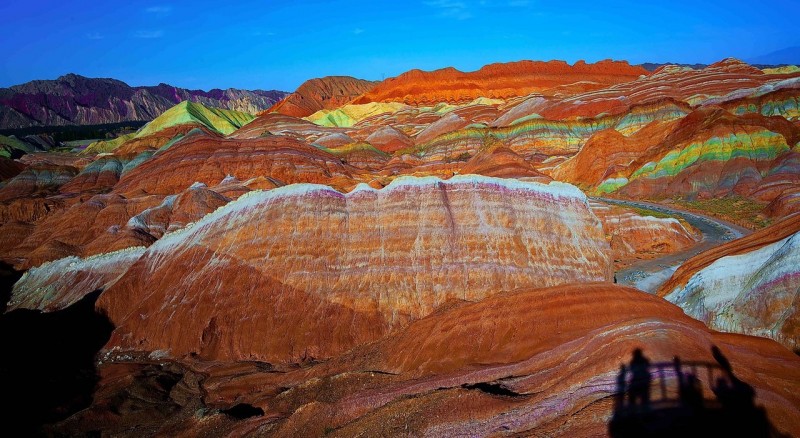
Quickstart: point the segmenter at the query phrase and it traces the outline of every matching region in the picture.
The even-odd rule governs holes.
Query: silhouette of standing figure
[[[650,367],[650,361],[643,355],[642,350],[637,348],[633,353],[633,357],[630,363],[631,379],[629,389],[629,402],[632,408],[641,408],[646,410],[649,406],[650,400],[650,386],[651,382]]]
[[[626,391],[627,374],[627,370],[626,365],[622,364],[620,366],[620,371],[617,377],[617,389],[615,397],[615,412],[621,412],[624,406],[624,402]]]

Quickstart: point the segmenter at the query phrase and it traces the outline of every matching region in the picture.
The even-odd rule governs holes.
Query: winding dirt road
[[[678,267],[686,260],[702,252],[726,242],[750,234],[750,230],[722,220],[703,215],[648,202],[623,200],[604,198],[590,198],[595,201],[656,212],[682,218],[702,233],[703,239],[696,245],[686,250],[670,254],[654,259],[640,261],[626,268],[616,272],[615,276],[619,284],[632,286],[649,293],[655,293],[661,284],[668,280]]]

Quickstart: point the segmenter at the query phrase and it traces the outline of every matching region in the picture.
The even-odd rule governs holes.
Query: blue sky
[[[177,1],[68,1],[11,0],[0,2],[3,30],[0,34],[0,87],[38,79],[52,79],[69,72],[95,77],[113,77],[134,85],[153,85],[163,82],[183,87],[205,89],[230,87],[293,90],[306,79],[328,75],[349,75],[373,80],[394,76],[412,68],[428,70],[449,66],[472,71],[487,63],[531,59],[539,60],[562,59],[571,63],[577,60],[624,59],[634,62],[713,62],[729,56],[748,59],[800,44],[796,21],[800,13],[800,1],[774,0],[760,10],[753,0],[713,1],[700,0],[591,2],[587,1],[500,0],[316,1],[239,1],[235,2]]]

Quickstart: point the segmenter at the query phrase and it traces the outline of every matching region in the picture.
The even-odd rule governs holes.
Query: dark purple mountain
[[[100,78],[88,78],[74,74],[69,74],[54,80],[38,80],[6,88],[0,88],[0,129],[24,128],[38,126],[90,125],[134,121],[150,121],[179,102],[189,100],[216,107],[254,113],[267,109],[289,93],[274,90],[266,91],[262,90],[216,89],[208,91],[183,89],[162,83],[156,86],[132,87],[119,80]]]

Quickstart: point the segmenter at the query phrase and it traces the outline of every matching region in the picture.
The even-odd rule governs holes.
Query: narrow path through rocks
[[[655,293],[662,284],[667,281],[679,266],[688,259],[702,252],[729,241],[745,236],[752,232],[747,229],[723,220],[662,205],[648,202],[605,198],[591,198],[592,200],[610,204],[656,212],[682,218],[702,233],[703,239],[697,244],[683,251],[665,255],[654,259],[639,261],[615,273],[618,284],[632,286],[649,293]]]

